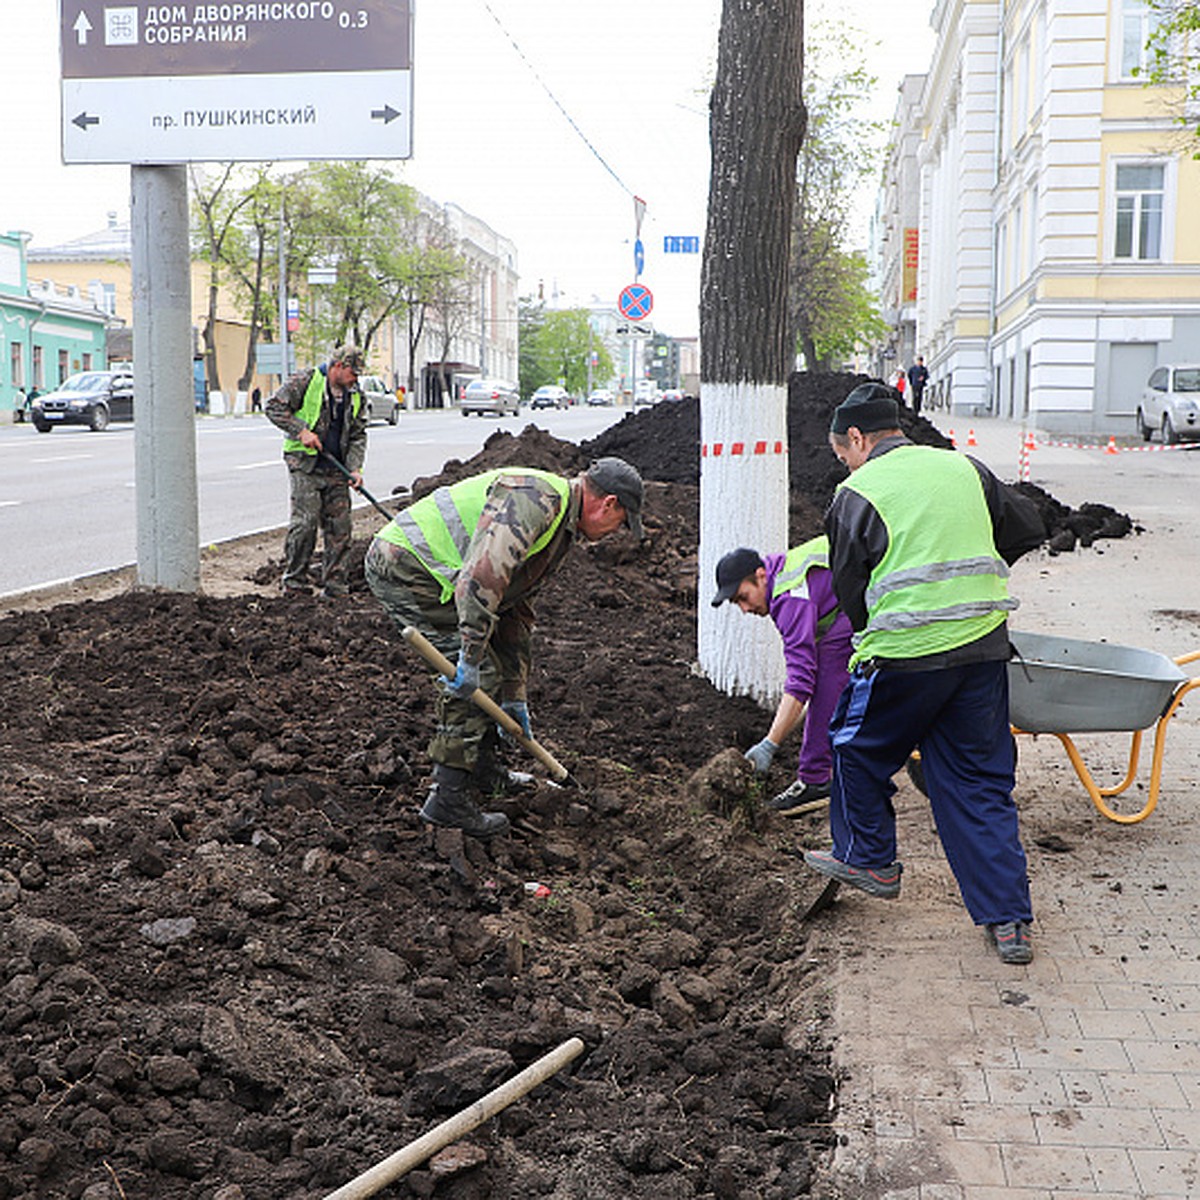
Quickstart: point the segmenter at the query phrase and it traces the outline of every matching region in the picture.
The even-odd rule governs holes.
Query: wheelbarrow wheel
[[[905,770],[911,782],[927,799],[929,795],[927,788],[922,762],[919,753],[914,752],[908,759],[905,765]],[[1018,745],[1015,737],[1012,738],[1014,771],[1018,761]]]

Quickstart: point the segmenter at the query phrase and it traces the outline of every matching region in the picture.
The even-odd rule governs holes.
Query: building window
[[[25,384],[24,369],[23,344],[13,342],[11,346],[11,382],[14,387],[23,389]]]
[[[70,375],[69,362],[69,352],[64,349],[60,349],[57,356],[58,364],[58,384],[60,385]]]
[[[34,345],[32,351],[32,369],[33,375],[32,384],[40,391],[45,389],[43,346]]]
[[[92,354],[89,352],[83,352],[81,359],[81,369],[84,371],[90,371],[92,368]]]
[[[1157,260],[1162,257],[1162,240],[1165,168],[1161,165],[1139,164],[1117,164],[1115,177],[1116,213],[1114,256],[1119,259]]]
[[[1120,75],[1123,79],[1136,77],[1147,66],[1147,53],[1146,46],[1153,28],[1150,5],[1143,0],[1122,0],[1121,17],[1121,52]]]

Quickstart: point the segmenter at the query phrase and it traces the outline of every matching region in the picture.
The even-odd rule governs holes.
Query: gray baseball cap
[[[620,458],[611,456],[598,459],[586,470],[586,477],[595,489],[603,495],[614,495],[626,512],[626,524],[636,538],[640,539],[644,536],[641,518],[644,490],[642,478],[635,468]]]

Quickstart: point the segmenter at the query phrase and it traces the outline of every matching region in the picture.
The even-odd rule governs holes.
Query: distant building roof
[[[108,225],[104,229],[58,245],[42,247],[31,245],[27,248],[27,262],[130,260],[132,256],[130,224],[118,224],[116,212],[109,212]]]

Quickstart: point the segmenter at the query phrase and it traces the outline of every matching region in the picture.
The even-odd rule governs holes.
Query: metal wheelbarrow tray
[[[1146,819],[1157,805],[1167,724],[1188,691],[1200,684],[1200,678],[1190,678],[1180,667],[1200,658],[1200,651],[1172,659],[1158,653],[1137,648],[1011,630],[1010,639],[1018,654],[1009,662],[1010,720],[1016,733],[1053,735],[1060,740],[1097,809],[1108,819],[1121,823],[1134,823]],[[1128,768],[1124,781],[1112,788],[1100,788],[1094,782],[1070,734],[1128,732],[1133,736]],[[1136,813],[1118,813],[1105,801],[1126,791],[1136,778],[1142,732],[1153,726],[1156,731],[1149,794],[1144,807]]]

